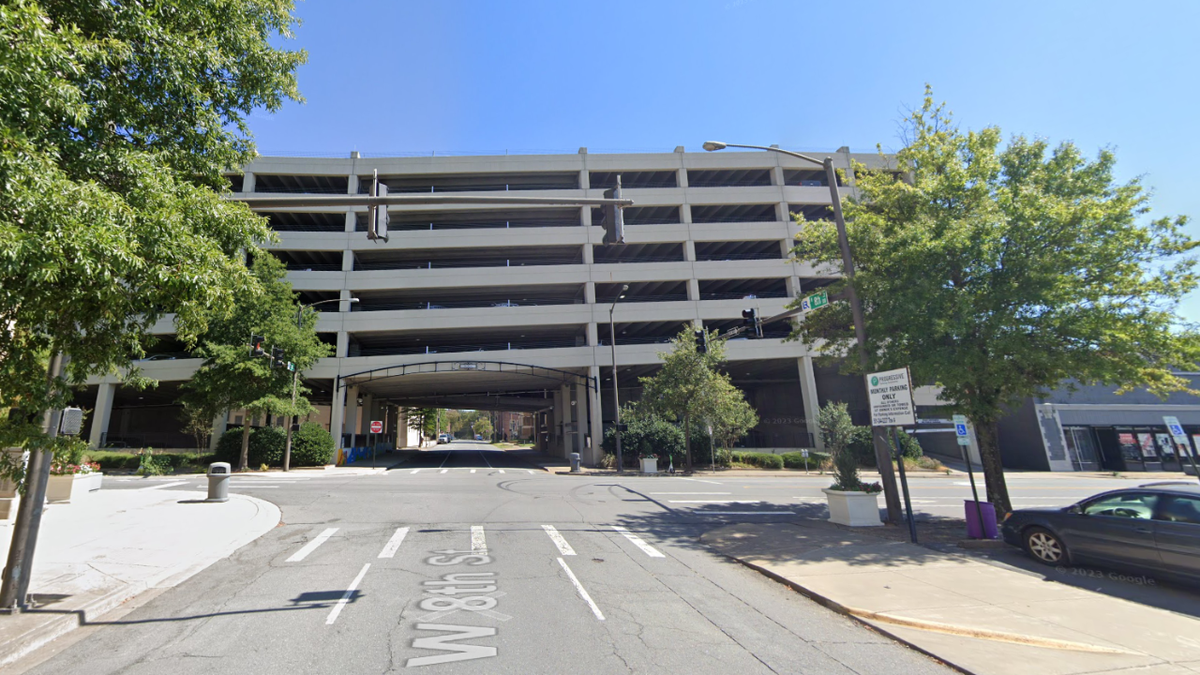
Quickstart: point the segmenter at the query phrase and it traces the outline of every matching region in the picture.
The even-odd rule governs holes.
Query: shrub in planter
[[[323,466],[332,462],[334,449],[334,442],[331,434],[320,425],[314,422],[305,422],[293,434],[292,450],[290,460],[290,466],[294,467],[307,466]]]

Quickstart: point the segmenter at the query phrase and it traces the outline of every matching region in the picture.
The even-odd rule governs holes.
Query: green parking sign
[[[802,310],[809,311],[828,305],[828,291],[821,291],[804,298],[801,303]]]

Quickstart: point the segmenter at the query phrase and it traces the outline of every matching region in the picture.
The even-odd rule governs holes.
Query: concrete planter
[[[640,460],[641,464],[641,472],[651,474],[657,473],[657,459],[655,456],[650,458],[643,458]]]
[[[63,475],[53,475],[49,477],[49,481],[47,485],[46,498],[48,502],[68,503],[78,500],[89,493],[101,489],[103,474],[99,472],[85,474]]]
[[[869,493],[858,491],[841,491],[826,488],[821,490],[826,494],[830,513],[830,521],[835,523],[853,527],[879,526],[883,524],[880,518],[877,498],[880,493]]]

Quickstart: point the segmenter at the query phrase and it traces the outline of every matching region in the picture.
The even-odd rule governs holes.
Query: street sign
[[[1187,439],[1184,430],[1177,417],[1171,416],[1164,416],[1163,419],[1170,433],[1175,439],[1177,443],[1186,443]]]
[[[370,421],[370,433],[378,434],[383,432],[383,421]]]
[[[809,456],[809,450],[807,449],[801,449],[801,453],[803,458],[807,459]]]
[[[953,421],[955,428],[956,437],[958,445],[969,446],[970,442],[967,424],[967,418],[963,415],[953,415]]]
[[[813,310],[828,305],[828,291],[820,291],[820,292],[810,295],[802,299],[801,304],[801,310],[806,311]]]
[[[872,426],[903,426],[916,424],[915,408],[912,398],[910,378],[907,367],[866,375],[868,388],[872,422]]]

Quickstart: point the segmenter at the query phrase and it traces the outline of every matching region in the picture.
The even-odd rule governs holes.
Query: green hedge
[[[321,425],[314,422],[304,422],[293,435],[290,463],[291,467],[314,466],[323,466],[332,462],[334,446],[333,438]],[[248,468],[257,468],[263,464],[270,466],[282,466],[283,456],[286,445],[286,430],[276,427],[260,427],[251,429],[248,452]],[[240,455],[242,430],[237,428],[226,431],[219,440],[213,460],[227,462],[236,468]]]
[[[790,469],[806,469],[805,459],[800,452],[792,452],[779,455],[782,459],[784,467]],[[814,451],[810,451],[807,460],[807,468],[811,470],[816,469],[824,462],[830,458],[828,454]]]
[[[309,466],[323,466],[333,462],[334,443],[332,435],[319,424],[314,422],[305,422],[294,434],[290,463],[292,467]]]
[[[784,468],[784,461],[782,456],[770,453],[748,452],[734,452],[732,455],[732,462],[739,463],[766,469],[780,469]]]

